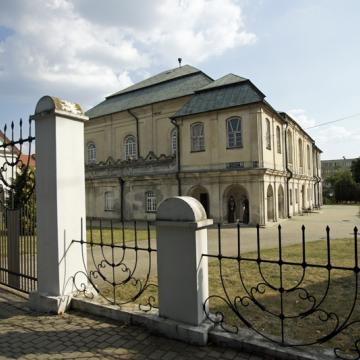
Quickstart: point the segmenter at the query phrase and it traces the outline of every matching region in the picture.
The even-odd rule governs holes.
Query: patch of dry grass
[[[278,289],[280,285],[280,266],[276,264],[269,264],[263,263],[259,266],[256,262],[210,259],[209,264],[210,294],[218,296],[210,299],[210,312],[222,312],[225,317],[225,322],[230,330],[247,326],[246,322],[259,332],[270,335],[274,339],[281,340],[281,322],[279,318],[282,303],[282,313],[290,318],[284,320],[284,340],[290,343],[309,343],[322,338],[332,332],[338,324],[342,324],[348,317],[354,304],[357,284],[356,273],[351,270],[331,270],[330,275],[327,269],[307,267],[305,271],[302,266],[282,265],[282,288],[294,290],[284,292],[282,298]],[[331,241],[331,262],[332,266],[354,267],[355,263],[354,246],[354,240],[343,239]],[[306,244],[306,262],[312,264],[320,264],[324,265],[328,263],[326,241],[318,241]],[[349,328],[330,341],[325,343],[329,347],[337,346],[347,350],[354,346],[355,340],[360,338],[360,324]],[[282,257],[283,261],[303,263],[301,244],[283,248]],[[260,258],[270,260],[279,260],[279,253],[277,249],[263,250]],[[352,320],[360,320],[359,311],[359,301],[356,302]],[[257,253],[247,253],[246,257],[256,259]],[[315,306],[319,311],[305,314]],[[327,321],[321,321],[326,319],[327,314],[331,314]]]
[[[115,228],[111,231],[109,228],[105,228],[101,229],[97,227],[90,230],[88,226],[86,234],[87,243],[91,241],[95,243],[100,243],[102,239],[104,244],[111,244],[113,239],[114,243],[117,244],[124,242],[134,242],[136,238],[137,241],[146,240],[150,237],[150,239],[156,239],[156,230],[152,227],[149,234],[147,229],[140,228],[135,231],[133,228],[124,228],[124,230],[120,228]]]
[[[349,314],[353,305],[356,288],[356,276],[353,271],[331,270],[330,277],[328,270],[308,267],[304,274],[302,266],[283,265],[282,270],[283,286],[286,290],[297,285],[297,290],[285,292],[283,296],[283,314],[295,317],[284,321],[284,333],[286,342],[307,343],[325,336],[335,328],[337,319],[340,324],[345,321]],[[225,317],[225,322],[230,330],[247,326],[241,318],[247,321],[256,330],[279,340],[281,335],[281,322],[277,316],[281,311],[281,299],[277,289],[280,285],[279,264],[262,264],[260,269],[265,279],[260,276],[258,263],[245,261],[209,259],[209,294],[222,297],[225,301],[218,298],[210,298],[210,313],[222,312]],[[98,285],[101,292],[112,303],[114,295],[118,304],[133,299],[136,304],[146,304],[149,298],[154,298],[157,305],[157,286],[150,286],[137,298],[140,285],[130,281],[114,289],[99,280]],[[331,264],[337,266],[354,267],[354,240],[331,240]],[[325,343],[325,347],[339,347],[347,350],[353,347],[355,341],[360,338],[360,326],[356,325],[347,329],[331,340]],[[306,263],[327,265],[327,253],[326,242],[322,240],[306,244]],[[282,257],[284,261],[301,263],[303,259],[302,248],[300,244],[283,248]],[[326,321],[320,321],[325,319],[325,312],[318,311],[308,315],[297,317],[300,313],[304,313],[313,306],[313,300],[315,305],[329,314],[336,314],[337,318],[333,315]],[[279,254],[277,249],[268,249],[261,252],[262,259],[273,260],[278,260]],[[360,319],[359,302],[356,302],[352,320]],[[260,308],[247,298],[251,292],[256,300],[264,308]],[[256,286],[260,283],[264,283],[264,279],[275,288],[275,290],[263,285],[256,291]],[[256,258],[258,253],[253,252],[241,255],[249,258]],[[151,277],[148,283],[157,284],[157,277]],[[242,298],[243,302],[238,301]]]

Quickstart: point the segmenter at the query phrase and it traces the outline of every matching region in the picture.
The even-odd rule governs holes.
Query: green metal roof
[[[218,79],[202,88],[197,91],[201,91],[224,86],[233,84],[241,82],[248,80],[244,78],[230,73]]]
[[[222,84],[215,87],[208,87],[208,89],[203,88],[194,94],[176,113],[173,118],[185,116],[232,107],[264,101],[265,95],[259,90],[248,80],[244,79],[235,83]]]
[[[211,78],[199,70],[190,66],[186,65],[185,66],[164,72],[143,81],[108,97],[104,101],[87,111],[85,114],[91,118],[95,118],[101,116],[162,101],[181,97],[192,94],[197,90],[207,85],[213,81]]]
[[[115,93],[106,97],[106,98],[110,98],[118,95],[134,91],[140,89],[158,84],[167,81],[171,80],[188,75],[201,72],[196,68],[189,65],[183,65],[185,66],[175,68],[173,69],[167,70],[156,75],[139,82],[129,87]]]

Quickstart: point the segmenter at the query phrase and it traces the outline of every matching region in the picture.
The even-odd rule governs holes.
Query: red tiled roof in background
[[[18,166],[22,167],[21,166],[23,165],[28,166],[33,168],[37,167],[36,166],[35,154],[30,155],[26,155],[22,154],[20,156],[20,160]]]
[[[20,155],[20,160],[18,164],[16,165],[19,167],[24,166],[22,165],[33,167],[33,169],[36,165],[35,154],[30,155],[20,154],[20,151],[16,145],[13,146],[14,154],[15,155]],[[11,142],[9,138],[6,136],[5,136],[4,132],[0,130],[0,141],[2,141],[4,143],[9,143]],[[11,152],[11,146],[8,147],[9,151]]]

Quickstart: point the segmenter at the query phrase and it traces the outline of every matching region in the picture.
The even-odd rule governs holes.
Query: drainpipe
[[[319,177],[319,170],[318,157],[316,154],[316,173],[317,171],[316,180],[317,178],[316,182],[318,190],[318,207],[320,210],[320,185],[319,185],[321,181],[321,177]]]
[[[177,159],[177,166],[176,177],[178,185],[178,196],[181,196],[182,194],[180,172],[180,152],[181,154],[180,147],[180,128],[175,119],[170,119],[171,123],[176,127],[177,131],[177,151],[176,155]]]
[[[128,108],[128,113],[135,119],[136,123],[136,135],[137,153],[137,157],[140,157],[140,147],[139,130],[139,120],[137,116],[129,109]]]
[[[287,139],[287,135],[288,123],[286,123],[285,128],[285,159],[287,175],[287,214],[288,218],[290,218],[290,208],[289,189],[289,182],[290,180],[293,176],[293,172],[289,169],[288,164],[288,152]]]
[[[120,219],[123,223],[124,219],[124,188],[125,182],[123,178],[119,177],[120,191]]]

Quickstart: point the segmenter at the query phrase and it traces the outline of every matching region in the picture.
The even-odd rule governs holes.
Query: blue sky
[[[105,4],[96,0],[14,0],[0,3],[0,124],[33,114],[36,102],[44,94],[56,95],[81,104],[86,109],[99,102],[107,95],[157,72],[177,66],[177,59],[180,55],[184,62],[202,69],[212,77],[217,78],[231,72],[250,79],[265,93],[269,102],[277,109],[288,112],[305,128],[344,117],[360,113],[360,62],[359,27],[360,1],[354,0],[339,1],[325,0],[311,1],[257,0],[160,0],[153,2],[142,0],[107,0]],[[360,114],[347,120],[308,130],[324,152],[322,159],[360,157]]]

